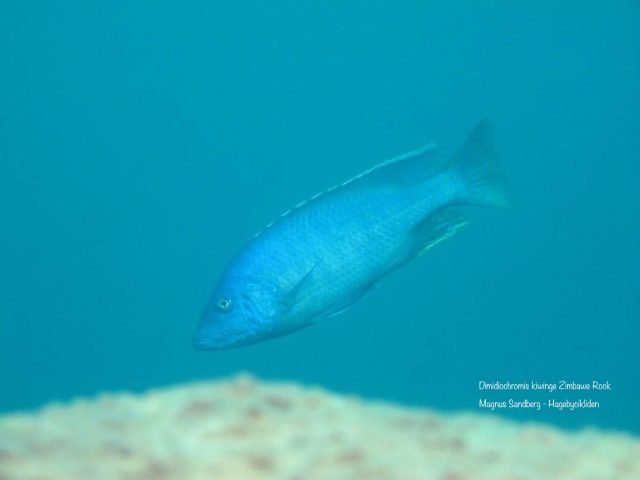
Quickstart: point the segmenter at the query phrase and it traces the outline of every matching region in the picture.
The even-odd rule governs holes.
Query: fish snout
[[[198,329],[195,334],[193,338],[193,347],[197,350],[205,351],[212,350],[219,348],[215,339],[207,329]]]

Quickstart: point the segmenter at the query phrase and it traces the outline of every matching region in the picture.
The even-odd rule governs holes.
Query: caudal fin
[[[454,177],[458,186],[458,203],[491,206],[507,206],[509,202],[507,191],[504,180],[498,168],[495,154],[492,128],[488,120],[484,118],[475,128],[467,138],[461,149],[452,156],[447,169]]]

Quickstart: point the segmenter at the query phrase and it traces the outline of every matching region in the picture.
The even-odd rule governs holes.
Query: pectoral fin
[[[452,209],[448,208],[435,213],[424,220],[415,227],[414,232],[417,250],[417,254],[420,255],[440,242],[450,237],[460,228],[470,222],[466,217]]]
[[[313,287],[313,274],[317,267],[322,262],[319,259],[306,274],[304,274],[292,288],[280,298],[279,302],[284,312],[285,311],[289,311],[298,303],[309,295]]]

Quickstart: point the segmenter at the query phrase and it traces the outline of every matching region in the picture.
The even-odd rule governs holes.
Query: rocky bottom
[[[387,480],[497,480],[553,479],[606,480],[640,479],[640,439],[628,435],[604,433],[593,430],[571,433],[538,424],[520,424],[489,415],[439,413],[337,395],[318,389],[283,383],[263,383],[245,375],[229,380],[178,386],[140,394],[105,394],[93,399],[80,399],[64,405],[50,405],[34,413],[0,416],[0,480],[116,479],[131,480],[195,479],[220,480]]]

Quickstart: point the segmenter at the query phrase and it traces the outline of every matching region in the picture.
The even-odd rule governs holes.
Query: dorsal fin
[[[367,170],[345,182],[341,186],[360,180],[364,182],[379,183],[397,183],[405,185],[420,181],[431,175],[436,170],[437,146],[434,142],[419,148],[385,161]]]
[[[385,161],[372,167],[342,183],[334,186],[313,196],[280,215],[277,219],[266,226],[254,236],[254,238],[294,211],[305,205],[322,197],[331,192],[353,184],[367,185],[388,184],[402,186],[408,186],[420,183],[430,176],[439,168],[436,162],[437,144],[431,143],[419,148]]]

